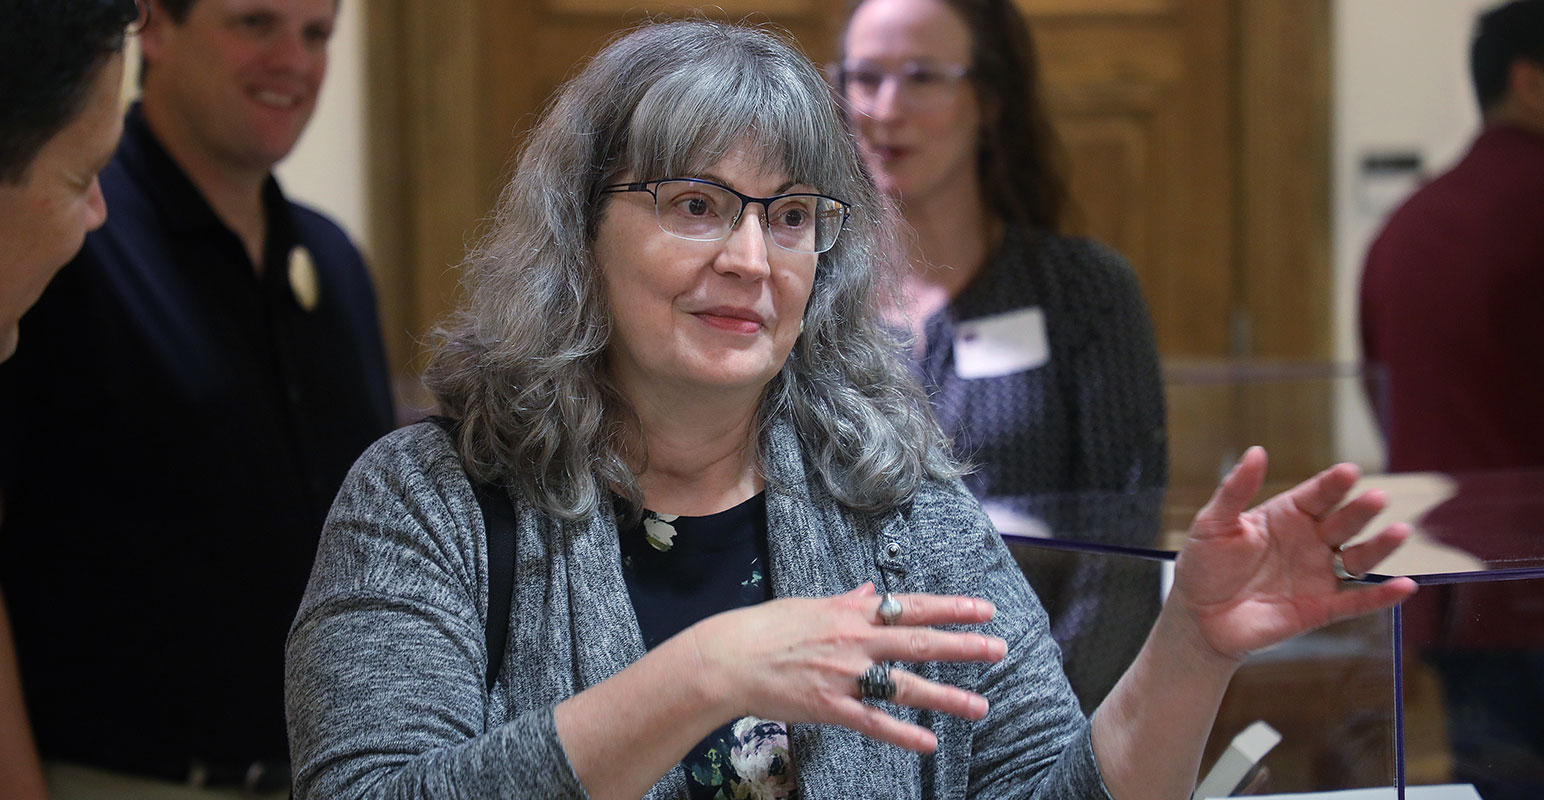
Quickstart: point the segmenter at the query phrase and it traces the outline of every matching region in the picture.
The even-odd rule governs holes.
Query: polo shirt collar
[[[126,169],[138,178],[137,184],[145,188],[168,229],[177,232],[192,232],[213,228],[228,229],[193,182],[156,137],[149,126],[140,103],[135,102],[128,111],[118,153]],[[276,225],[287,229],[285,210],[287,202],[275,178],[270,173],[263,187],[263,202],[269,221],[271,239]]]

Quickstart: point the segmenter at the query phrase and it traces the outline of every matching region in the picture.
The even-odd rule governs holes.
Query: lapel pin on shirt
[[[302,309],[308,312],[314,311],[319,303],[320,291],[318,275],[312,256],[304,246],[297,246],[291,251],[288,266],[288,280],[293,295]]]

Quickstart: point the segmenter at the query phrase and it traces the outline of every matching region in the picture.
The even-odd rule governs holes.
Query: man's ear
[[[1519,58],[1513,61],[1508,73],[1508,93],[1510,101],[1531,118],[1544,124],[1544,63],[1524,58]]]
[[[146,0],[149,11],[143,27],[138,33],[137,37],[141,52],[147,62],[159,60],[164,50],[167,35],[175,23],[170,17],[161,0]]]

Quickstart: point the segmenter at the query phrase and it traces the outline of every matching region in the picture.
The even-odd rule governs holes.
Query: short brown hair
[[[134,0],[18,0],[7,5],[7,17],[0,41],[0,74],[6,75],[6,101],[0,105],[0,183],[20,183],[37,154],[48,140],[71,123],[84,107],[100,70],[111,55],[122,49],[127,28],[140,14]]]

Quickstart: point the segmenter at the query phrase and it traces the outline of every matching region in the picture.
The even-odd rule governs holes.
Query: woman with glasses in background
[[[1042,101],[1035,51],[1026,22],[1010,0],[860,0],[847,24],[836,76],[873,177],[912,228],[905,324],[914,331],[923,382],[958,456],[978,467],[965,481],[1003,532],[1144,547],[1155,545],[1167,475],[1164,405],[1156,344],[1135,275],[1118,254],[1096,242],[1060,235],[1068,195],[1058,162],[1059,145]],[[1086,710],[1102,699],[1137,652],[1159,607],[1158,572],[1146,563],[1026,549],[1016,555],[1047,610],[1070,678]]]
[[[1264,476],[1264,454],[1253,449],[1200,517],[1154,641],[1092,721],[1079,712],[1032,592],[969,492],[880,309],[891,229],[820,72],[784,41],[763,31],[698,21],[645,26],[607,47],[564,87],[530,137],[484,243],[467,259],[462,309],[440,333],[426,378],[447,417],[388,434],[356,463],[331,512],[287,650],[287,707],[298,798],[1108,798],[1184,796],[1226,681],[1247,652],[1337,617],[1391,604],[1414,588],[1407,579],[1350,591],[1333,576],[1334,550],[1381,507],[1376,495],[1343,501],[1356,472],[1343,465],[1247,513]],[[1350,570],[1374,564],[1404,536],[1398,528],[1344,552]]]

